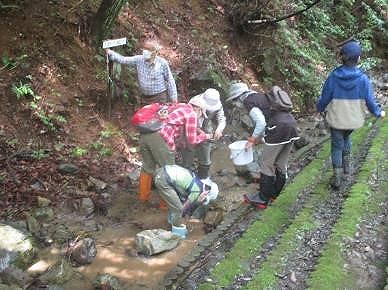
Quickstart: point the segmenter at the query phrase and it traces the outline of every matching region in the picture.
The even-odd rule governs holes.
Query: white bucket
[[[241,141],[237,141],[233,143],[228,146],[231,152],[230,157],[230,158],[234,164],[234,165],[241,166],[246,165],[252,162],[253,160],[253,151],[252,147],[246,148],[245,149],[246,143],[249,141],[243,140]]]

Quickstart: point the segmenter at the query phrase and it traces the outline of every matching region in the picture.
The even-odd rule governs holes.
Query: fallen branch
[[[316,0],[316,1],[306,6],[305,8],[287,15],[277,18],[273,19],[269,19],[253,20],[248,20],[248,23],[251,24],[273,24],[281,21],[292,17],[302,13],[308,10],[312,7],[320,2],[322,0]]]

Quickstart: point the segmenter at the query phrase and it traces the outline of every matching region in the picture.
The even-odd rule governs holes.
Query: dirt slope
[[[126,175],[139,169],[139,158],[135,148],[136,138],[127,121],[134,107],[120,99],[114,100],[110,119],[107,110],[104,54],[89,47],[87,36],[89,17],[97,8],[92,1],[25,1],[1,2],[8,7],[0,10],[0,55],[2,59],[0,70],[0,143],[0,198],[1,220],[7,222],[24,220],[28,211],[38,205],[38,197],[48,199],[55,210],[55,219],[44,226],[38,234],[42,247],[56,229],[64,224],[75,233],[90,232],[97,241],[98,255],[92,265],[77,268],[86,278],[70,282],[66,289],[89,289],[96,273],[108,272],[118,277],[127,289],[149,289],[158,284],[164,274],[176,264],[204,234],[202,224],[193,224],[190,236],[176,251],[149,259],[131,254],[134,235],[144,229],[166,227],[165,212],[160,210],[158,197],[154,194],[150,203],[145,205],[139,204],[136,198],[136,183],[131,183]],[[170,62],[177,79],[180,100],[187,101],[187,84],[191,75],[206,66],[209,56],[228,76],[237,76],[239,53],[234,54],[228,41],[228,24],[224,14],[214,2],[202,1],[185,2],[177,1],[153,1],[128,5],[121,13],[113,37],[127,37],[139,41],[150,36],[159,38],[164,46],[162,53]],[[42,249],[38,256],[47,266],[35,271],[34,277],[56,261],[61,251],[56,246]],[[79,201],[85,197],[91,197],[96,207],[96,214],[88,217],[74,209],[79,209]],[[90,177],[107,182],[110,199],[105,199],[90,182]],[[222,161],[214,164],[214,171],[232,167],[228,158],[228,150],[224,147],[219,154]],[[58,173],[58,166],[63,163],[72,163],[80,168],[76,175],[67,175]],[[52,132],[42,121],[42,111],[45,117],[61,115],[67,122],[50,121],[58,128]],[[13,86],[20,86],[29,84],[33,93],[18,99],[12,91]],[[111,154],[102,154],[101,146],[110,150]],[[251,75],[245,66],[246,78]],[[40,110],[31,107],[32,101]],[[231,204],[236,196],[230,195]],[[140,48],[135,44],[134,53]],[[253,185],[243,190],[252,190]]]
[[[92,289],[91,282],[97,273],[107,272],[118,277],[126,289],[150,289],[158,285],[166,273],[178,263],[204,235],[202,225],[193,223],[191,235],[176,251],[163,254],[150,259],[138,255],[132,251],[134,235],[141,230],[156,227],[166,227],[165,212],[158,209],[159,199],[155,194],[149,204],[139,204],[136,198],[136,185],[126,176],[138,169],[139,157],[135,150],[136,138],[127,121],[134,107],[120,99],[114,100],[110,119],[107,109],[104,54],[89,47],[88,34],[90,17],[97,8],[93,1],[53,1],[45,2],[32,0],[28,1],[1,1],[2,5],[11,6],[0,10],[0,55],[2,59],[0,70],[0,179],[0,207],[2,220],[23,220],[28,210],[38,204],[38,196],[49,199],[56,210],[56,220],[45,228],[49,233],[61,224],[66,224],[76,233],[91,232],[97,241],[98,255],[92,264],[76,269],[83,275],[83,279],[74,279],[64,289]],[[139,50],[141,41],[147,37],[157,37],[164,45],[162,53],[169,61],[176,76],[180,100],[184,101],[188,99],[187,89],[190,76],[204,67],[211,60],[230,78],[243,78],[256,83],[253,73],[246,62],[229,25],[226,14],[215,1],[162,1],[133,1],[121,12],[113,37],[127,37],[134,42],[133,54]],[[45,112],[61,115],[66,119],[66,123],[56,122],[58,129],[52,132],[43,124],[36,111],[31,108],[32,95],[18,100],[12,92],[12,86],[21,82],[30,85],[35,94],[43,98],[37,102]],[[88,216],[79,214],[74,210],[82,197],[91,197],[101,215]],[[241,194],[255,189],[255,183],[241,188],[234,186],[223,193],[235,206]],[[228,157],[227,147],[223,144],[217,154],[219,162],[215,162],[213,170],[233,169]],[[91,176],[107,183],[111,200],[105,200],[90,182]],[[59,248],[47,247],[40,254],[40,259],[50,264],[58,258]],[[79,173],[71,176],[58,173],[58,164],[69,162],[79,166]],[[251,273],[247,272],[246,277],[236,278],[232,285],[237,286],[246,285]],[[103,154],[102,148],[110,149],[111,155]],[[246,228],[237,228],[238,236]],[[85,148],[85,154],[75,154]],[[207,271],[198,280],[207,276]],[[41,235],[43,242],[47,236]]]
[[[131,170],[131,164],[117,165],[117,160],[129,161],[137,159],[137,154],[129,153],[133,136],[127,121],[133,109],[131,98],[129,104],[120,99],[113,100],[112,114],[109,119],[106,92],[106,69],[103,52],[89,48],[87,34],[91,16],[97,8],[93,1],[54,1],[47,3],[36,1],[16,1],[0,11],[2,32],[0,36],[0,54],[2,58],[1,77],[1,101],[4,105],[0,107],[0,130],[7,144],[1,153],[6,155],[27,149],[50,151],[54,160],[76,157],[74,152],[82,148],[88,153],[79,158],[75,158],[89,173],[105,179],[114,178]],[[129,4],[123,9],[112,37],[127,37],[134,45],[133,53],[137,52],[142,40],[147,37],[156,37],[165,45],[161,54],[169,60],[176,77],[180,100],[184,101],[191,97],[187,95],[188,81],[192,74],[202,69],[210,60],[231,77],[238,77],[239,73],[244,73],[245,78],[253,77],[248,66],[243,66],[240,53],[229,43],[230,29],[225,12],[213,1],[195,1],[182,3],[178,1],[154,1]],[[28,84],[36,96],[41,96],[35,102],[31,95],[17,99],[12,90],[12,86],[19,86]],[[59,128],[51,133],[43,122],[47,120],[47,116],[62,116],[65,120],[64,124],[51,118],[51,122]],[[89,149],[102,145],[111,149],[112,156],[97,157],[101,151]],[[103,131],[108,131],[110,138],[100,138]],[[30,108],[33,101],[40,110]],[[114,174],[102,168],[116,169]],[[15,176],[5,181],[12,182]],[[42,121],[42,111],[45,115]]]

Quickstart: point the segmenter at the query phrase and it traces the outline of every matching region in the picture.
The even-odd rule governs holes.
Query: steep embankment
[[[137,167],[138,155],[131,147],[137,140],[129,127],[128,118],[137,99],[134,78],[130,79],[126,69],[122,69],[122,80],[117,82],[117,96],[112,101],[112,109],[108,107],[107,87],[106,82],[107,74],[104,54],[102,50],[95,50],[89,46],[88,36],[91,18],[97,7],[94,1],[75,1],[42,3],[38,1],[16,1],[10,5],[2,2],[0,22],[3,31],[0,36],[1,76],[1,87],[0,128],[4,143],[2,154],[6,157],[26,151],[35,152],[36,159],[43,159],[49,151],[52,158],[44,168],[57,159],[68,159],[81,164],[87,170],[104,179],[110,179],[116,176],[127,173]],[[127,37],[129,42],[125,50],[118,48],[122,53],[131,54],[139,51],[144,38],[157,37],[163,45],[162,55],[169,60],[177,82],[180,100],[185,101],[189,97],[188,89],[190,77],[210,63],[216,63],[227,72],[226,64],[228,59],[233,58],[226,40],[228,26],[224,14],[206,1],[196,1],[192,3],[177,3],[169,1],[152,2],[148,3],[131,3],[124,7],[119,17],[117,25],[112,37]],[[8,199],[18,198],[19,206],[29,207],[30,202],[16,197],[21,189],[12,185],[16,175],[3,172],[3,183],[9,184]],[[53,183],[44,194],[56,201],[57,194],[55,189],[61,187]],[[41,193],[33,191],[29,193],[32,201]],[[124,165],[116,164],[117,160],[123,160]],[[59,184],[64,180],[58,176]],[[9,203],[4,200],[1,207]],[[26,182],[35,183],[27,178]]]

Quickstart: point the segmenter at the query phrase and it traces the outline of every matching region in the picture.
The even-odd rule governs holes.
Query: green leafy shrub
[[[64,116],[51,112],[53,111],[53,107],[50,103],[46,102],[44,98],[36,94],[28,83],[23,83],[19,80],[19,84],[12,84],[12,91],[15,95],[18,100],[31,96],[32,100],[30,101],[29,106],[33,113],[33,116],[37,117],[50,131],[56,131],[59,124],[67,122]],[[33,77],[29,76],[27,78],[31,79]]]
[[[101,139],[104,137],[100,136],[100,138],[96,141],[91,144],[90,143],[90,148],[95,151],[97,152],[97,153],[100,157],[111,156],[113,152],[111,148],[107,147],[102,141]]]
[[[71,152],[71,156],[74,157],[81,157],[87,154],[88,152],[88,150],[77,146],[78,147],[73,148]]]
[[[19,84],[13,84],[12,87],[12,91],[15,95],[18,100],[19,100],[22,98],[29,96],[35,96],[35,94],[29,84],[23,84],[20,80]]]
[[[113,128],[109,127],[104,130],[100,132],[101,139],[102,138],[108,138],[114,135],[116,133],[111,129]]]
[[[25,55],[25,54],[15,58],[11,58],[6,55],[3,55],[1,59],[1,61],[3,65],[3,67],[1,68],[0,69],[5,69],[11,70],[17,67],[24,59],[28,57],[28,55]]]
[[[39,150],[34,150],[32,153],[32,157],[35,159],[40,160],[45,158],[49,156],[48,151],[49,150],[43,149],[37,149]]]
[[[385,39],[379,43],[386,43],[388,39],[384,23],[384,16],[386,9],[386,1],[380,0],[365,1],[357,0],[346,0],[342,1],[322,1],[301,14],[293,18],[287,18],[271,26],[257,26],[257,33],[253,33],[255,28],[247,26],[247,30],[250,35],[252,43],[254,37],[258,47],[248,59],[256,66],[256,70],[264,83],[268,86],[278,83],[282,83],[286,86],[296,91],[291,93],[298,108],[311,108],[320,93],[323,82],[329,72],[338,65],[336,54],[339,50],[337,45],[347,39],[353,37],[360,41],[363,49],[363,53],[361,65],[364,70],[370,70],[376,67],[381,61],[375,53],[374,41],[377,37]],[[306,1],[296,1],[291,5],[279,0],[277,0],[262,6],[261,12],[253,11],[248,5],[244,7],[243,1],[239,1],[240,13],[249,19],[258,18],[266,18],[265,14],[274,15],[270,18],[277,18],[297,11],[306,7]]]

